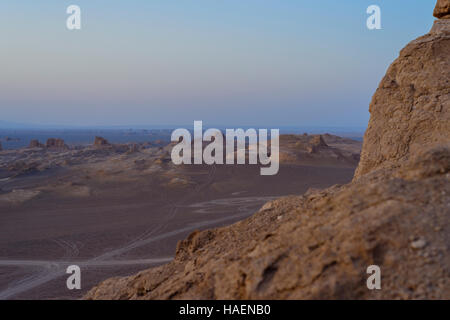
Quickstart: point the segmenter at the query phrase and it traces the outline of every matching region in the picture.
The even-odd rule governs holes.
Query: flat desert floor
[[[281,163],[279,173],[274,176],[260,176],[260,165],[192,165],[174,166],[170,161],[169,146],[140,148],[133,147],[132,151],[112,146],[99,148],[87,147],[75,150],[47,150],[40,148],[0,151],[0,299],[77,299],[99,282],[107,278],[132,274],[138,271],[170,261],[174,255],[177,242],[195,230],[224,226],[246,218],[258,210],[266,202],[281,196],[302,194],[311,188],[322,188],[351,181],[358,159],[361,143],[329,135],[319,138],[292,135],[281,138]],[[81,290],[68,290],[66,268],[70,265],[78,265],[81,269]]]

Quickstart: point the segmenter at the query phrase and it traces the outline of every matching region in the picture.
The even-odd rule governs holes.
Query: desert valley
[[[101,137],[93,138],[90,145],[67,146],[63,140],[54,137],[42,142],[33,139],[28,147],[0,151],[0,299],[30,298],[34,299],[79,298],[96,283],[113,276],[127,275],[145,268],[169,262],[174,258],[177,242],[194,231],[227,225],[248,217],[269,201],[281,196],[294,195],[350,181],[359,160],[361,142],[328,134],[320,135],[296,135],[282,135],[280,139],[280,169],[278,174],[270,177],[260,176],[258,165],[173,165],[170,155],[174,144],[160,140],[144,143],[114,144]],[[66,287],[66,267],[73,264],[79,265],[83,274],[82,290],[69,291]]]
[[[417,0],[412,6],[390,1],[367,7],[348,2],[244,1],[170,3],[166,1],[110,3],[107,15],[102,6],[86,1],[67,13],[59,3],[46,7],[52,15],[37,29],[23,23],[43,10],[15,2],[2,7],[11,17],[14,36],[6,39],[7,50],[0,50],[8,64],[2,68],[0,138],[0,300],[234,300],[235,306],[254,300],[292,300],[450,300],[450,0],[437,0],[432,16],[432,5]],[[245,123],[256,124],[247,142],[243,129],[224,130]],[[184,311],[197,307],[211,315],[214,308],[186,303]],[[218,128],[202,135],[203,121]],[[194,131],[176,127],[194,121]],[[364,134],[352,130],[368,123]],[[93,18],[82,23],[85,12]],[[321,130],[304,130],[310,124]],[[325,130],[336,126],[346,131]]]

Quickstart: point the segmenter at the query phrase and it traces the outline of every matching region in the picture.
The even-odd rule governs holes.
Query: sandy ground
[[[39,173],[2,178],[0,198],[0,299],[77,299],[98,282],[110,277],[131,274],[143,269],[170,261],[174,255],[177,242],[193,231],[227,225],[243,219],[255,212],[266,202],[280,196],[305,193],[309,188],[321,188],[350,181],[354,171],[354,166],[305,165],[297,164],[281,165],[279,174],[274,176],[259,176],[259,166],[188,166],[175,168],[164,164],[157,169],[153,167],[123,170],[128,160],[119,157],[103,163],[52,169]],[[66,268],[70,265],[80,265],[82,289],[70,291],[66,286]],[[141,160],[132,158],[134,164]]]

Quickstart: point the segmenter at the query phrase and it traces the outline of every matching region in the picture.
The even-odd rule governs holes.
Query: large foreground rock
[[[364,142],[360,163],[355,176],[359,177],[376,168],[398,166],[411,155],[427,146],[439,145],[449,142],[450,132],[450,20],[438,20],[430,33],[410,43],[401,51],[400,56],[389,68],[372,99],[369,110],[371,115],[368,127],[364,137]]]
[[[344,186],[337,186],[321,191],[311,191],[301,196],[280,199],[267,204],[255,215],[229,227],[193,233],[178,245],[175,258],[171,263],[127,277],[108,279],[90,291],[85,298],[95,299],[398,299],[426,298],[431,299],[450,299],[450,225],[449,221],[450,209],[450,37],[449,20],[438,20],[430,33],[410,43],[391,66],[376,92],[370,105],[371,119],[365,135],[362,158],[353,182]],[[367,267],[374,264],[381,267],[381,290],[369,290],[366,285]]]

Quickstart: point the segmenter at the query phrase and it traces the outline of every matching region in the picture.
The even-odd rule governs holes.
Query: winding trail
[[[40,260],[0,260],[0,267],[21,267],[37,269],[35,273],[12,284],[0,293],[0,300],[9,299],[15,296],[66,275],[66,268],[70,265],[77,265],[81,267],[108,267],[130,265],[141,265],[145,268],[157,264],[167,263],[174,257],[164,257],[147,259],[123,260],[113,258],[132,250],[146,245],[150,243],[166,239],[177,235],[229,221],[235,221],[246,217],[255,211],[255,207],[275,198],[276,197],[250,197],[219,199],[192,204],[185,204],[199,192],[210,186],[214,181],[216,169],[213,165],[204,184],[195,188],[176,203],[167,205],[168,212],[167,218],[163,224],[148,229],[124,246],[117,248],[85,261],[76,259],[79,253],[79,249],[75,244],[62,239],[53,240],[66,251],[61,260],[48,261]],[[175,230],[164,232],[170,224],[171,220],[175,218],[179,208],[192,208],[199,213],[225,213],[221,217],[193,223]],[[228,214],[235,211],[233,215]]]

